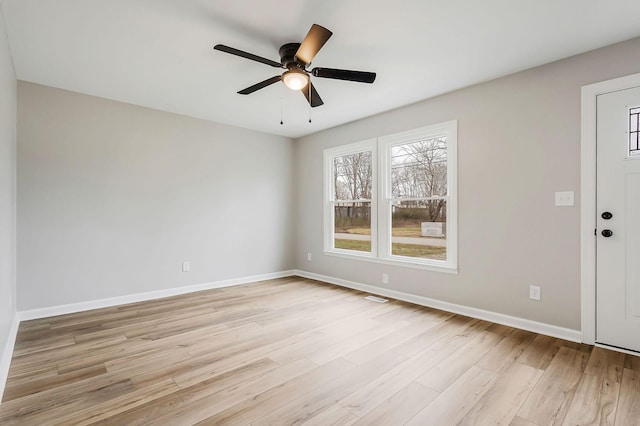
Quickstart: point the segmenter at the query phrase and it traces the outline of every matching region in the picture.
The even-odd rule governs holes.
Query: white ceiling
[[[456,89],[628,39],[640,36],[640,0],[221,0],[0,0],[17,76],[23,80],[274,134],[298,137],[415,102]],[[217,42],[279,61],[278,47],[286,42],[301,42],[313,22],[332,30],[334,35],[315,58],[313,66],[375,71],[379,77],[373,85],[315,78],[313,82],[326,105],[311,110],[312,124],[308,122],[310,110],[303,96],[278,83],[244,97],[235,92],[279,73],[275,68],[211,49]],[[285,125],[279,125],[282,111]]]

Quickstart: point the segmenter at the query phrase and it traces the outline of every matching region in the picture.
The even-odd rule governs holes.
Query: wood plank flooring
[[[25,322],[20,327],[0,412],[0,425],[148,425],[404,425],[640,425],[640,358],[393,300],[384,304],[364,300],[366,294],[310,280],[294,277]]]

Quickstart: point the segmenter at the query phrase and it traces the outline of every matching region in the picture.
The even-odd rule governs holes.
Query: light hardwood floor
[[[124,425],[148,424],[167,425],[215,424],[236,425],[473,425],[576,425],[590,424],[640,425],[640,358],[562,340],[397,301],[381,304],[364,300],[365,294],[314,281],[293,277],[21,323],[0,413],[0,424],[67,425],[101,424]]]

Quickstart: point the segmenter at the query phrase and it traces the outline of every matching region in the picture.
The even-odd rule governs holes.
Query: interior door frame
[[[596,142],[597,96],[603,94],[640,86],[640,73],[583,86],[581,94],[581,320],[582,342],[589,344],[596,344],[596,236],[594,231],[597,227],[596,192]]]

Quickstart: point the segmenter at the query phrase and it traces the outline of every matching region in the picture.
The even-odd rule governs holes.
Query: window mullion
[[[372,202],[372,199],[356,199],[350,200],[352,199],[347,199],[345,200],[342,199],[338,200],[331,200],[329,201],[335,204],[340,203],[363,203]]]

